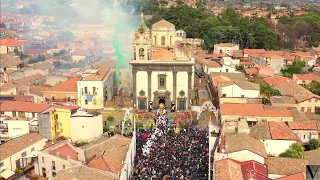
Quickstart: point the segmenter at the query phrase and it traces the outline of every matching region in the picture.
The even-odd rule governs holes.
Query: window
[[[139,57],[144,57],[145,55],[144,54],[144,50],[145,49],[141,48],[139,50]]]
[[[305,110],[305,108],[303,107],[301,107],[301,112],[304,112]]]
[[[4,162],[1,162],[0,164],[0,168],[4,166]]]
[[[63,129],[60,129],[60,132],[63,133]]]
[[[255,125],[256,125],[257,121],[247,121],[248,125],[250,128]]]
[[[18,116],[21,117],[25,117],[25,112],[18,112]]]
[[[56,176],[56,172],[52,172],[52,177],[55,177]]]
[[[226,73],[227,72],[230,70],[226,69]]]
[[[85,100],[85,104],[88,104],[88,100],[86,98]]]
[[[0,114],[3,115],[5,113],[2,111],[0,111]]]
[[[31,149],[31,151],[32,153],[35,149],[33,146]]]
[[[42,168],[42,176],[46,178],[46,168]]]
[[[45,160],[44,162],[44,157],[42,157],[42,161],[44,164]]]
[[[63,165],[63,169],[65,169],[65,165]]]
[[[71,99],[71,97],[67,97],[67,101],[70,101]]]
[[[165,46],[165,37],[163,35],[161,38],[161,46]]]
[[[93,95],[96,91],[96,87],[93,87],[92,89]]]
[[[242,98],[246,97],[244,96],[246,95],[241,95]]]
[[[160,78],[160,87],[164,87],[165,85],[165,78]]]
[[[54,114],[54,120],[58,120],[59,116],[58,118],[58,114]]]
[[[35,113],[32,113],[32,117],[34,118],[35,117]]]
[[[226,97],[226,94],[223,94],[222,97]]]
[[[307,113],[311,113],[312,109],[313,108],[309,107],[307,109]]]
[[[12,114],[13,118],[14,117],[18,116],[16,115],[16,111],[13,111]]]
[[[55,96],[52,96],[52,100],[54,101],[55,100]]]
[[[85,94],[88,94],[88,88],[86,87],[84,87],[84,90]]]
[[[81,127],[84,128],[84,126]]]
[[[185,110],[185,101],[179,101],[179,110]]]
[[[21,152],[21,157],[23,157],[27,156],[27,152],[26,151],[22,153]]]

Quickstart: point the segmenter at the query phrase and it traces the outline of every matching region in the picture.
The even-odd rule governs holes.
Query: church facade
[[[165,104],[165,108],[171,108],[172,104],[175,104],[177,110],[182,110],[189,109],[191,104],[190,105],[191,94],[193,90],[194,82],[194,57],[192,49],[182,48],[176,40],[176,32],[175,25],[165,20],[162,20],[152,25],[151,30],[144,24],[143,13],[141,16],[141,21],[135,33],[135,37],[133,45],[134,53],[133,59],[129,62],[132,66],[133,89],[132,93],[136,103],[136,107],[141,110],[147,110],[150,102],[152,102],[154,108],[158,108],[161,103]]]

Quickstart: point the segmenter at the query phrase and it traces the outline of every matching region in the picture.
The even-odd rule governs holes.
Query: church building
[[[184,48],[176,39],[176,32],[175,25],[165,20],[162,20],[152,25],[151,30],[146,26],[143,18],[143,14],[141,14],[141,21],[135,33],[135,38],[133,44],[134,54],[133,59],[129,62],[132,66],[133,86],[133,97],[135,100],[137,108],[141,110],[146,110],[151,101],[154,109],[158,108],[160,103],[164,103],[165,107],[170,109],[172,104],[176,104],[176,110],[182,110],[189,109],[191,104],[190,105],[191,94],[193,90],[194,82],[194,49],[190,48]]]

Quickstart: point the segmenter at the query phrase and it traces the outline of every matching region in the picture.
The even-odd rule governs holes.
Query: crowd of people
[[[175,132],[174,127],[166,123],[167,119],[160,115],[157,119],[157,126],[137,135],[137,148],[134,171],[132,178],[132,180],[144,179],[153,180],[179,180],[208,179],[209,148],[208,135],[208,131],[195,128],[193,129],[182,129],[179,133]]]

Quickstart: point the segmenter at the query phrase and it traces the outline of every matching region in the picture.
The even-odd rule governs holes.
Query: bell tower
[[[144,21],[143,13],[141,11],[141,16],[140,23],[136,30],[135,34],[135,38],[133,43],[134,55],[134,60],[138,60],[139,61],[144,60],[149,61],[147,60],[151,60],[151,44],[152,44],[150,36],[150,31],[148,27],[146,25]]]

